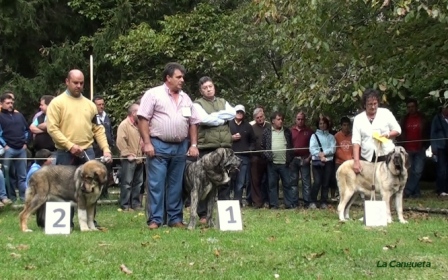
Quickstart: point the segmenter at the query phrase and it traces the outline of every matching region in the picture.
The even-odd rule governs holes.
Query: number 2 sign
[[[70,234],[70,216],[71,206],[70,202],[46,202],[45,226],[45,234]]]
[[[218,200],[217,203],[218,214],[218,218],[217,227],[222,231],[234,231],[243,230],[240,204],[238,200]]]

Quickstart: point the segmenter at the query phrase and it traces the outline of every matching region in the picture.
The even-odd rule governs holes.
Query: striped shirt
[[[163,85],[149,89],[143,96],[137,115],[149,120],[150,132],[150,136],[158,138],[163,141],[168,142],[181,142],[188,137],[189,129],[189,125],[194,124],[199,124],[200,120],[196,111],[190,98],[185,92],[181,91],[178,99],[177,104],[165,83]],[[186,118],[183,114],[187,114]],[[187,116],[191,113],[191,117]]]

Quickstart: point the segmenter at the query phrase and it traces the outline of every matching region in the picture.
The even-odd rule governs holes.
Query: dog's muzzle
[[[229,175],[230,175],[238,171],[239,171],[239,166],[240,166],[242,161],[237,157],[236,157],[231,160],[230,160],[225,164],[224,168]]]
[[[393,163],[396,169],[397,170],[401,172],[399,173],[401,173],[403,165],[402,159],[400,155],[394,155],[393,159]]]

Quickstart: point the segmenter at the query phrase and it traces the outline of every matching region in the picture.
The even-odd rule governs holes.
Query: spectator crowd
[[[58,96],[44,95],[39,100],[39,111],[29,124],[22,113],[14,109],[15,96],[11,90],[1,94],[0,131],[1,158],[0,181],[0,207],[23,200],[30,176],[45,165],[58,164],[79,165],[87,160],[104,156],[111,159],[111,148],[117,148],[120,154],[120,188],[119,205],[123,211],[143,211],[142,195],[146,190],[148,197],[148,227],[153,230],[164,224],[174,227],[183,227],[183,206],[189,201],[182,201],[182,179],[186,160],[196,160],[220,147],[231,148],[242,161],[238,172],[228,185],[219,187],[218,200],[239,199],[241,207],[280,209],[279,194],[283,193],[283,207],[290,210],[299,207],[311,209],[326,209],[330,200],[338,201],[336,171],[343,162],[351,159],[371,161],[375,159],[382,160],[390,150],[390,146],[380,148],[370,147],[372,131],[377,131],[383,136],[393,140],[389,145],[401,145],[407,150],[411,164],[404,195],[408,198],[422,197],[419,182],[425,165],[426,151],[430,145],[437,162],[436,192],[441,196],[448,196],[448,106],[444,105],[432,121],[420,111],[416,99],[408,97],[405,102],[407,112],[398,122],[392,112],[379,106],[381,99],[378,91],[369,89],[364,92],[362,100],[363,109],[354,119],[344,115],[334,122],[322,112],[314,112],[316,119],[308,119],[309,110],[297,110],[292,127],[285,124],[285,112],[276,111],[266,116],[262,106],[250,111],[242,104],[233,105],[218,95],[212,78],[205,76],[198,80],[201,97],[193,101],[183,90],[186,69],[178,63],[168,63],[163,72],[161,85],[147,90],[139,100],[129,106],[126,117],[118,123],[116,134],[110,117],[106,111],[106,98],[96,95],[92,101],[83,96],[84,76],[80,70],[70,70],[65,81],[67,89]],[[205,223],[206,205],[199,203],[198,213],[201,223]],[[37,159],[29,167],[26,159],[32,159],[29,147],[31,143]],[[105,163],[110,173],[113,164],[109,161]],[[105,186],[103,197],[109,196]]]

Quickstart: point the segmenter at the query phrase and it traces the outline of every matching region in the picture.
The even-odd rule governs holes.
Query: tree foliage
[[[447,47],[448,0],[428,1],[406,0],[388,1],[346,0],[337,1],[265,0],[176,0],[172,1],[152,0],[115,0],[97,1],[83,0],[61,1],[56,0],[16,1],[4,1],[0,2],[0,54],[0,87],[15,89],[21,111],[34,111],[39,96],[61,90],[66,73],[72,68],[80,68],[86,74],[86,96],[89,88],[89,55],[94,55],[94,93],[103,94],[107,99],[108,110],[117,121],[123,117],[128,106],[137,99],[145,89],[160,84],[162,67],[169,61],[177,61],[187,67],[186,90],[193,97],[199,96],[197,82],[201,76],[207,75],[213,78],[221,95],[234,105],[241,103],[252,109],[259,103],[269,110],[279,109],[291,115],[301,107],[312,115],[322,112],[335,116],[353,113],[357,110],[359,97],[365,88],[374,87],[383,92],[383,102],[397,110],[404,98],[410,95],[420,98],[424,107],[431,108],[437,103],[429,96],[448,95],[446,68],[447,64]]]

